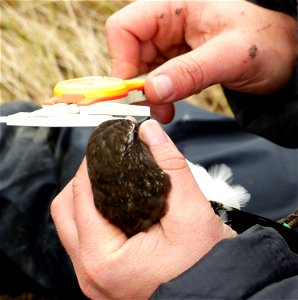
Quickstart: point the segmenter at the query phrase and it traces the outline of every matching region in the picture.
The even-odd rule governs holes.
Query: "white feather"
[[[214,201],[222,203],[223,205],[239,209],[247,204],[250,199],[250,195],[247,190],[243,187],[239,185],[230,185],[232,178],[232,171],[227,165],[223,164],[215,165],[210,168],[209,172],[201,166],[187,161],[190,169],[198,185],[205,196],[209,201]]]

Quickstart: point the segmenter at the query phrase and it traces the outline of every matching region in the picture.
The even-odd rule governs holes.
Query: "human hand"
[[[140,127],[139,132],[141,139],[148,144],[155,159],[161,168],[170,175],[172,187],[167,199],[168,209],[166,215],[146,232],[141,232],[129,239],[125,235],[122,231],[104,219],[95,207],[85,160],[83,162],[75,177],[54,200],[51,207],[51,213],[61,240],[73,263],[82,291],[91,299],[147,299],[161,283],[166,282],[177,276],[194,264],[217,243],[224,238],[236,236],[235,232],[221,221],[219,217],[215,215],[210,205],[200,191],[182,155],[155,120],[145,121]]]
[[[145,92],[148,99],[152,104],[163,104],[159,107],[152,107],[153,113],[158,116],[161,122],[169,122],[174,114],[173,101],[182,99],[216,83],[220,83],[229,88],[239,91],[253,93],[271,93],[283,87],[289,80],[293,74],[297,52],[296,31],[296,20],[284,14],[265,9],[245,1],[233,1],[137,1],[127,6],[109,18],[106,25],[106,32],[108,45],[113,65],[113,75],[126,78],[135,76],[139,74],[150,72],[145,83]]]

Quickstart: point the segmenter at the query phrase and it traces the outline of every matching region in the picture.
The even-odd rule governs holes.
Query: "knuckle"
[[[58,217],[57,216],[60,206],[60,200],[59,202],[58,197],[56,197],[52,202],[50,206],[50,211],[51,215],[54,220]]]
[[[187,56],[186,57],[180,58],[179,57],[177,66],[179,70],[179,74],[182,74],[182,81],[179,83],[182,85],[187,86],[190,93],[191,94],[195,93],[202,89],[202,86],[204,86],[204,81],[205,81],[203,69],[200,63],[195,60],[194,58]]]
[[[117,23],[115,16],[116,15],[112,15],[108,17],[105,24],[105,29],[110,29],[110,28],[115,26]]]
[[[122,12],[120,11],[117,12],[108,17],[105,23],[105,28],[106,32],[113,31],[118,32],[122,25],[122,15],[121,17]]]
[[[187,165],[185,160],[183,156],[177,156],[175,157],[166,157],[159,160],[159,165],[163,167],[161,168],[165,171],[174,171],[179,172],[187,168]]]
[[[178,177],[182,176],[188,172],[189,172],[189,169],[186,161],[184,157],[179,155],[172,156],[168,154],[167,156],[162,157],[158,160],[158,164],[159,166],[163,171],[171,176],[178,176]]]

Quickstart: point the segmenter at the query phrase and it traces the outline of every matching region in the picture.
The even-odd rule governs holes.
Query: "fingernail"
[[[143,141],[150,146],[162,144],[168,142],[166,136],[166,135],[162,128],[157,121],[151,119],[143,123],[142,124],[140,128],[140,136]]]
[[[174,90],[174,86],[172,80],[168,76],[164,75],[158,75],[153,78],[153,85],[156,92],[160,100],[165,100],[171,96],[173,94]]]

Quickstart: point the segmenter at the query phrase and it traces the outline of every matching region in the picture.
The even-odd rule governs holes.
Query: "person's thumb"
[[[169,209],[175,212],[176,216],[179,215],[178,218],[184,219],[186,214],[188,216],[193,213],[198,214],[198,210],[204,210],[205,205],[210,206],[200,190],[191,172],[183,155],[178,150],[174,144],[161,127],[156,120],[150,120],[143,123],[140,127],[139,134],[141,139],[148,145],[153,156],[160,168],[169,175],[171,183],[171,189],[168,198]]]
[[[178,150],[174,144],[168,136],[164,131],[157,121],[152,119],[142,123],[139,130],[139,135],[143,142],[144,142],[148,145],[153,156],[155,160],[161,169],[168,173],[172,176],[176,173],[184,172],[189,173],[189,169],[184,157]]]
[[[252,45],[249,41],[235,33],[226,33],[213,38],[197,48],[187,53],[174,58],[168,61],[150,73],[147,78],[145,84],[145,93],[149,101],[153,103],[167,103],[182,99],[200,91],[205,88],[213,84],[220,83],[240,83],[246,81],[246,77],[252,77],[250,73],[252,68],[259,59],[256,46]],[[255,68],[254,73],[258,72]]]

